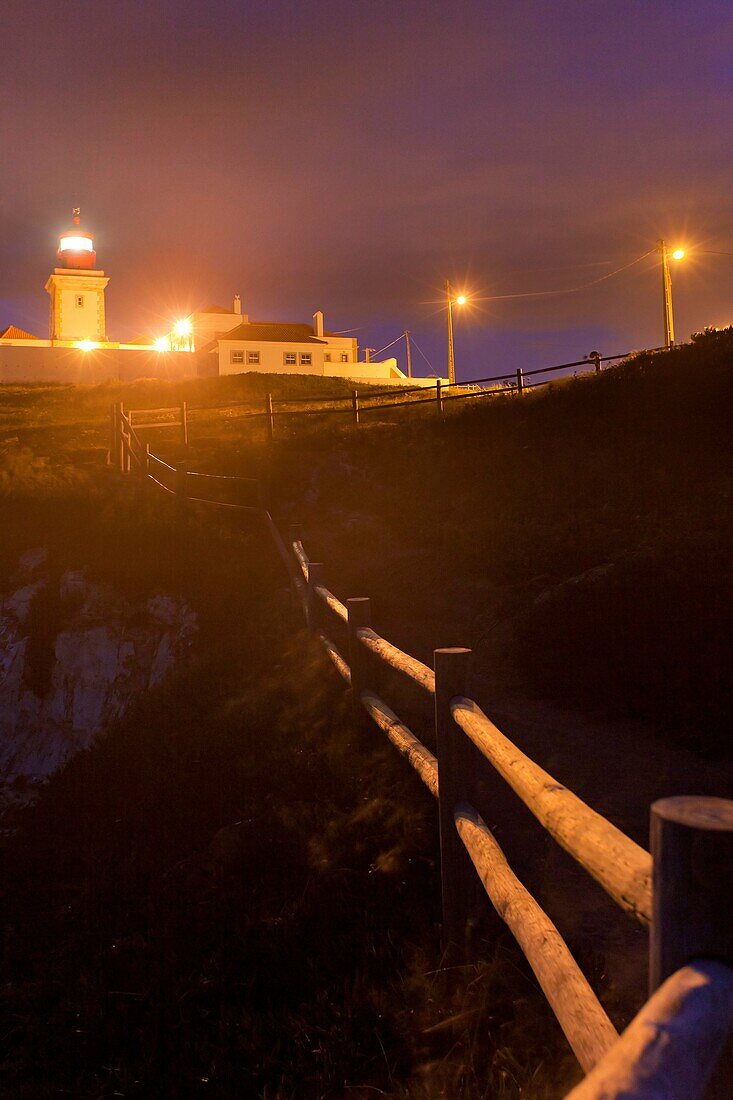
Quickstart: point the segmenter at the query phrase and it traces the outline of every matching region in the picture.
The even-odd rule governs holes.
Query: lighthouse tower
[[[53,343],[92,344],[106,343],[105,302],[105,289],[109,281],[102,270],[97,269],[93,234],[80,229],[80,210],[76,207],[73,211],[73,227],[60,236],[56,266],[44,286],[50,297],[50,338]]]

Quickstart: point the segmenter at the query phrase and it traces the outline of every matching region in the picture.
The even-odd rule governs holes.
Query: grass
[[[64,468],[57,453],[50,466],[33,461],[0,500],[0,518],[9,534],[0,563],[6,579],[22,549],[48,546],[52,571],[79,566],[132,596],[173,589],[198,612],[201,636],[195,659],[164,686],[148,695],[91,749],[73,759],[47,786],[35,807],[12,811],[0,842],[4,875],[0,904],[4,932],[0,1027],[4,1037],[3,1094],[11,1098],[188,1095],[288,1097],[362,1096],[555,1097],[578,1073],[528,969],[497,923],[488,922],[480,961],[466,970],[446,968],[439,941],[434,807],[417,780],[384,741],[352,733],[344,691],[276,594],[284,585],[277,561],[257,530],[208,521],[179,528],[165,504],[87,469],[79,476]]]

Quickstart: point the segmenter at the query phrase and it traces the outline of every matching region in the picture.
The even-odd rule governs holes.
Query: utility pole
[[[448,364],[448,380],[451,385],[455,383],[454,339],[453,338],[453,292],[449,280],[445,280],[445,290],[447,301],[447,342]]]
[[[410,331],[405,330],[404,334],[406,345],[406,355],[407,375],[408,379],[412,377],[411,353],[410,336]]]
[[[662,271],[663,305],[664,345],[668,350],[674,345],[675,341],[671,283],[671,279],[669,263],[669,252],[665,240],[659,240],[657,246],[661,255]]]

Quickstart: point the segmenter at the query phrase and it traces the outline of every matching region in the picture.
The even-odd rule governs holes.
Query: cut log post
[[[360,421],[360,417],[358,393],[358,390],[352,390],[352,410],[354,423],[358,425]]]
[[[307,618],[309,629],[315,632],[320,630],[323,618],[320,600],[315,590],[316,586],[325,584],[325,568],[323,564],[318,562],[310,562],[308,568],[307,595]]]
[[[181,405],[181,424],[182,442],[184,446],[188,446],[188,429],[187,406],[187,402],[183,401]]]
[[[653,899],[650,953],[650,992],[654,992],[667,977],[692,960],[702,957],[715,957],[733,965],[733,802],[715,797],[682,797],[661,799],[651,806],[651,851],[653,863]]]
[[[601,373],[601,356],[599,352],[595,351],[590,353],[589,358],[594,365],[595,373],[597,374]]]
[[[516,389],[517,395],[521,397],[524,391],[524,378],[522,368],[518,368],[516,372]]]
[[[442,393],[442,384],[439,378],[436,383],[436,400],[438,413],[441,414],[444,412],[444,405]]]
[[[465,946],[470,917],[475,908],[477,893],[477,879],[472,864],[455,826],[455,811],[458,804],[472,799],[473,746],[455,722],[450,705],[452,698],[466,694],[472,651],[464,648],[446,648],[434,650],[435,690],[435,731],[439,789],[439,817],[443,934],[445,945]]]
[[[371,602],[369,598],[351,598],[346,601],[348,614],[349,660],[351,669],[352,717],[355,729],[366,732],[369,727],[369,718],[361,702],[361,694],[369,688],[369,655],[358,637],[358,630],[371,627]]]
[[[664,981],[681,968],[701,958],[715,958],[733,967],[733,802],[715,797],[678,796],[656,801],[651,808],[651,851],[653,862],[653,893],[649,972],[649,993],[654,993]],[[708,1096],[733,1097],[733,1044],[732,1040],[727,1046],[715,1073]]]
[[[271,441],[274,439],[274,413],[272,395],[270,392],[265,395],[265,403],[266,425],[268,439]]]

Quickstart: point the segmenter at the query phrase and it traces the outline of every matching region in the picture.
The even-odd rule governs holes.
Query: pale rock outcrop
[[[143,603],[132,604],[108,586],[89,580],[83,570],[69,570],[59,578],[51,575],[46,551],[38,549],[24,553],[10,590],[0,601],[0,804],[27,799],[35,786],[57,770],[71,755],[89,746],[97,735],[122,714],[133,699],[162,682],[169,671],[184,658],[196,631],[196,615],[173,597],[159,593]],[[53,595],[54,622],[34,621],[31,612],[35,599]],[[41,674],[31,668],[33,660],[38,661],[38,641],[33,632],[42,632],[46,651]]]

